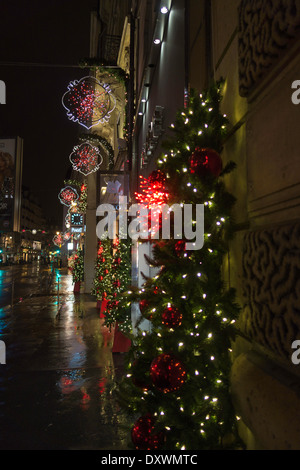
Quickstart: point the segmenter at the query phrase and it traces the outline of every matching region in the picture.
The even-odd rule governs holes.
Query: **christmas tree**
[[[73,283],[82,281],[84,278],[84,266],[83,253],[82,249],[78,248],[74,256],[72,272]]]
[[[118,387],[119,402],[131,419],[131,447],[138,449],[186,450],[235,448],[238,440],[237,421],[230,394],[231,344],[235,334],[234,324],[239,312],[234,290],[225,285],[222,276],[223,259],[228,249],[228,242],[233,232],[232,209],[236,199],[225,188],[224,175],[233,170],[235,165],[231,162],[224,166],[220,156],[228,125],[227,118],[220,111],[222,82],[214,83],[203,95],[192,92],[187,106],[178,112],[175,123],[171,127],[173,134],[165,144],[164,153],[158,162],[158,170],[150,175],[149,183],[153,184],[153,177],[163,183],[168,205],[177,204],[204,205],[204,243],[201,249],[187,251],[187,239],[165,239],[152,240],[152,255],[147,259],[149,264],[157,269],[157,275],[152,278],[146,278],[143,286],[131,290],[123,300],[126,306],[139,302],[142,318],[148,319],[151,326],[147,331],[138,328],[127,357],[127,374]]]
[[[113,254],[111,264],[111,290],[108,295],[107,312],[105,323],[108,326],[115,325],[118,321],[119,330],[126,334],[130,333],[131,327],[131,311],[130,307],[119,304],[123,294],[127,288],[127,291],[131,283],[131,269],[130,256],[131,252],[130,250],[131,244],[126,240],[116,238],[112,244]]]
[[[98,248],[96,261],[95,266],[95,274],[92,292],[92,294],[96,296],[97,300],[102,301],[108,300],[111,297],[113,288],[112,283],[112,240],[108,239],[99,240],[98,244]]]

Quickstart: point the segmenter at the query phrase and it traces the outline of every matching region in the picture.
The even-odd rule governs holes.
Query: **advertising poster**
[[[18,231],[20,223],[20,209],[21,199],[20,195],[21,191],[21,182],[22,160],[20,149],[20,139],[14,138],[2,138],[0,141],[0,232],[7,232]]]

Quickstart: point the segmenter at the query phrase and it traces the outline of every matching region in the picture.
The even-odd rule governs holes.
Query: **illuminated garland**
[[[122,69],[118,67],[114,67],[114,68],[108,66],[106,66],[110,64],[105,64],[103,60],[100,63],[98,58],[83,58],[78,64],[84,68],[88,67],[92,70],[99,71],[100,74],[107,74],[115,78],[118,82],[123,84],[126,88],[129,78],[128,74]]]

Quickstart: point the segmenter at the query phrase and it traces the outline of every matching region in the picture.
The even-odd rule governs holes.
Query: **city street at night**
[[[51,268],[45,268],[37,262],[27,266],[13,266],[0,269],[1,295],[0,324],[1,338],[6,343],[6,364],[1,366],[0,387],[1,400],[0,405],[0,448],[9,450],[16,449],[32,450],[63,449],[90,449],[94,450],[127,448],[121,428],[122,415],[111,395],[115,382],[122,372],[122,358],[120,354],[111,354],[113,334],[104,326],[95,303],[89,296],[73,294],[72,277],[64,270],[55,270],[51,280]]]
[[[0,0],[0,450],[92,450],[99,464],[123,464],[130,467],[148,452],[158,453],[154,464],[164,464],[160,457],[171,456],[170,464],[188,463],[178,458],[198,457],[201,465],[204,451],[235,451],[243,460],[246,451],[300,449],[300,0]]]

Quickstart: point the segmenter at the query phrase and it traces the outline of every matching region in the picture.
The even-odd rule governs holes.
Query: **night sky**
[[[57,198],[70,165],[69,156],[76,142],[76,137],[79,131],[78,125],[69,120],[61,103],[61,99],[70,81],[80,78],[88,74],[88,70],[75,67],[61,67],[73,65],[77,66],[80,60],[89,56],[90,24],[90,12],[97,9],[98,0],[50,0],[46,2],[41,0],[0,0],[0,79],[6,83],[6,105],[0,105],[0,138],[19,136],[24,139],[23,170],[23,185],[28,186],[38,198],[43,208],[46,217],[61,225],[62,221],[62,206]],[[27,65],[29,64],[49,64],[50,66]],[[6,65],[7,62],[19,65]]]

